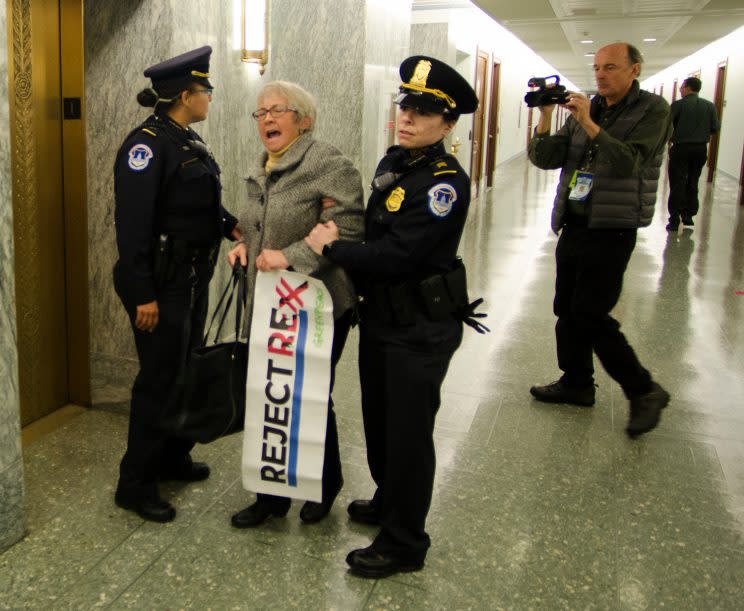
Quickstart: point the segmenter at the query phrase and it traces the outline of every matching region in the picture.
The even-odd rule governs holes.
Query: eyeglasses
[[[272,118],[277,118],[283,115],[287,112],[297,112],[297,109],[291,108],[285,105],[275,105],[268,109],[262,108],[257,110],[252,113],[253,118],[259,121],[265,118],[267,114],[271,114]]]
[[[192,90],[192,93],[205,93],[209,96],[211,97],[213,95],[214,89],[212,88],[205,88],[201,89],[196,89]]]

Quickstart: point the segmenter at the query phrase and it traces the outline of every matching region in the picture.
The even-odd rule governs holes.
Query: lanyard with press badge
[[[575,170],[570,181],[568,186],[570,190],[569,196],[569,200],[579,202],[584,202],[588,199],[592,189],[594,176],[589,170],[592,164],[596,149],[596,145],[590,145],[580,169]]]

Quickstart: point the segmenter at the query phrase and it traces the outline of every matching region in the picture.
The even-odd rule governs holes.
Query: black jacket
[[[114,167],[115,223],[119,258],[117,265],[124,289],[134,304],[147,303],[156,299],[153,275],[154,244],[159,234],[167,234],[170,238],[196,246],[205,246],[217,243],[222,236],[229,237],[237,221],[221,205],[220,168],[195,131],[182,128],[169,119],[153,115],[129,134],[118,151]]]
[[[375,174],[378,185],[381,181],[384,186],[373,189],[365,214],[365,242],[335,241],[328,254],[331,260],[364,279],[360,288],[369,283],[391,283],[420,280],[433,275],[449,271],[453,268],[470,201],[470,179],[454,157],[446,152],[442,142],[420,151],[410,151],[398,146],[391,147],[379,164]]]

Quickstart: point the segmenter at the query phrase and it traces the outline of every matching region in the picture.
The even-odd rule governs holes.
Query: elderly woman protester
[[[335,367],[341,355],[351,323],[356,297],[350,278],[342,269],[312,251],[303,240],[317,223],[333,220],[345,239],[359,241],[363,235],[363,195],[360,175],[349,159],[333,146],[315,139],[313,133],[317,113],[314,98],[298,84],[276,80],[266,85],[258,95],[257,107],[253,115],[257,122],[259,135],[265,149],[254,172],[246,180],[246,205],[239,217],[240,226],[244,228],[241,241],[227,256],[231,266],[239,258],[243,266],[247,265],[248,297],[247,311],[251,311],[256,272],[287,269],[317,277],[323,281],[332,296],[335,323],[332,352],[331,387],[332,391]],[[326,516],[343,484],[336,423],[330,394],[322,480],[322,503],[307,501],[301,509],[300,516],[305,523],[317,522]],[[254,503],[231,517],[233,526],[243,528],[258,526],[271,516],[285,516],[292,501],[288,498],[259,493]]]

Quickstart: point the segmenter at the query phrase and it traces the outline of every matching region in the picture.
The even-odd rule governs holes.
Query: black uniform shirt
[[[381,191],[373,190],[365,214],[365,241],[360,243],[340,240],[333,243],[328,255],[331,260],[348,270],[363,275],[368,282],[394,283],[410,280],[419,280],[435,274],[450,271],[454,263],[470,200],[470,180],[455,158],[445,152],[443,142],[421,150],[408,150],[398,146],[391,147],[377,167],[376,178],[390,172],[403,175]]]
[[[237,221],[221,205],[219,167],[195,131],[178,126],[169,119],[152,115],[126,138],[117,154],[114,170],[115,220],[119,258],[118,265],[125,289],[136,304],[147,303],[156,299],[152,275],[154,242],[160,233],[196,246],[215,244],[222,235],[229,237]]]
[[[698,96],[698,94],[693,92],[674,102],[671,106],[671,113],[674,130],[671,140],[675,144],[707,144],[711,135],[717,133],[721,129],[715,105],[711,102]]]

